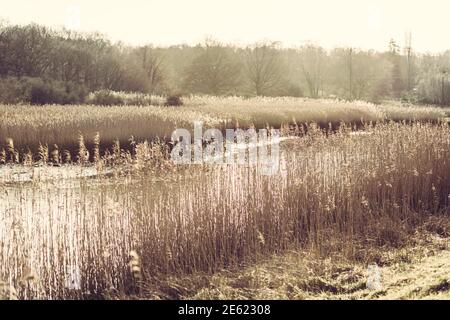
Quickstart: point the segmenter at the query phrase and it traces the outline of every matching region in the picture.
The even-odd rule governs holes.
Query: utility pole
[[[411,42],[412,44],[412,38],[411,33],[410,31],[405,34],[405,53],[407,61],[407,89],[409,93],[411,89],[411,74],[412,54],[412,47]]]
[[[352,58],[353,48],[350,48],[349,51],[349,95],[351,101],[353,99],[352,90]]]
[[[441,104],[444,105],[446,101],[445,93],[445,79],[447,72],[447,70],[443,70],[442,72],[441,83]]]

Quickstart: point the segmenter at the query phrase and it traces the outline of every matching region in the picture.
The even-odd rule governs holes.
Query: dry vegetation
[[[365,248],[372,257],[366,261],[356,261],[341,255],[338,251],[320,255],[311,250],[293,251],[269,257],[249,266],[222,271],[214,275],[198,274],[181,277],[169,277],[153,285],[153,297],[162,298],[191,299],[311,299],[450,299],[450,267],[448,263],[450,256],[448,235],[440,236],[433,232],[419,230],[420,232],[409,236],[408,244],[400,248],[387,247]],[[376,289],[368,288],[367,283],[371,276],[371,268],[377,268],[380,276],[380,287]],[[428,224],[442,224],[443,219],[431,219]],[[446,230],[450,230],[450,223],[446,220]]]
[[[360,126],[363,122],[391,120],[419,120],[436,121],[445,118],[445,113],[440,108],[393,105],[375,105],[363,102],[346,102],[330,100],[311,100],[296,98],[260,98],[244,99],[236,97],[225,98],[203,97],[185,98],[185,107],[145,106],[114,106],[106,107],[82,105],[76,106],[34,106],[0,105],[0,152],[3,147],[7,153],[12,141],[15,151],[19,153],[22,162],[30,149],[35,159],[41,145],[50,151],[57,149],[63,154],[65,149],[72,153],[77,152],[79,144],[78,140],[80,135],[84,137],[86,145],[90,150],[95,143],[94,138],[97,132],[100,134],[102,147],[110,147],[116,139],[124,146],[128,144],[128,140],[132,137],[137,141],[151,140],[157,137],[167,141],[175,128],[192,128],[194,120],[203,121],[205,127],[212,126],[216,128],[234,127],[238,124],[242,127],[256,126],[258,128],[269,126],[278,128],[283,124],[308,123],[313,121],[326,128],[331,123],[335,126],[342,122]]]
[[[36,181],[26,184],[4,184],[0,196],[0,276],[10,296],[21,298],[92,298],[128,295],[158,297],[155,284],[166,276],[181,276],[200,272],[211,273],[256,261],[263,256],[292,249],[308,249],[321,256],[336,252],[349,259],[357,261],[374,261],[371,248],[402,247],[416,228],[433,216],[448,220],[450,195],[450,130],[448,126],[425,123],[403,124],[391,122],[365,127],[365,134],[353,134],[349,126],[342,126],[334,135],[328,135],[312,123],[306,133],[296,132],[300,137],[282,145],[282,172],[273,176],[261,176],[256,167],[235,165],[174,167],[166,160],[165,149],[157,144],[137,144],[135,155],[119,150],[96,162],[101,168],[111,156],[120,162],[110,177],[55,181]],[[79,267],[81,274],[82,290],[68,290],[64,285],[67,267]],[[203,117],[209,117],[216,107],[199,104],[190,107]],[[257,108],[250,103],[244,114],[250,115]],[[260,115],[267,116],[271,112],[262,104]],[[168,110],[155,108],[162,116],[168,116]],[[149,109],[135,109],[146,114]],[[379,107],[369,106],[379,111]]]

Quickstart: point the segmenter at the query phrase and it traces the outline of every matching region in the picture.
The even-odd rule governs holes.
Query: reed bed
[[[233,265],[255,261],[260,256],[293,248],[312,248],[326,255],[332,246],[338,246],[343,254],[356,258],[364,256],[364,250],[355,244],[361,241],[367,245],[399,245],[403,240],[403,231],[414,226],[430,215],[449,215],[450,187],[450,128],[446,125],[416,123],[408,125],[392,122],[365,127],[365,134],[354,134],[349,126],[343,126],[333,135],[328,135],[316,125],[311,125],[301,138],[284,142],[281,148],[281,169],[278,175],[266,176],[259,174],[258,167],[238,165],[201,165],[155,169],[154,159],[166,159],[163,153],[157,156],[143,145],[139,156],[135,156],[133,169],[109,178],[101,177],[63,181],[37,182],[21,185],[3,186],[0,195],[0,272],[4,292],[18,298],[107,298],[122,294],[152,297],[156,295],[149,283],[155,283],[161,276],[204,272],[211,273]],[[80,271],[81,288],[71,289],[66,284],[68,270]]]
[[[29,149],[33,155],[37,155],[40,145],[51,147],[57,145],[60,150],[76,151],[78,146],[78,136],[84,136],[86,145],[89,149],[95,144],[94,137],[98,131],[102,139],[102,145],[110,146],[116,139],[125,147],[131,137],[140,142],[157,138],[168,141],[172,132],[177,128],[192,129],[194,120],[202,121],[205,127],[223,128],[246,127],[254,126],[260,128],[268,126],[278,128],[283,124],[315,122],[325,128],[331,123],[337,126],[341,122],[360,125],[364,122],[381,122],[387,120],[414,120],[437,121],[446,117],[442,109],[427,107],[406,107],[395,105],[379,106],[364,102],[347,102],[331,100],[312,100],[296,98],[256,98],[246,99],[238,97],[221,98],[215,97],[192,97],[184,98],[185,105],[181,107],[143,106],[91,106],[87,105],[71,106],[32,106],[0,105],[0,148],[8,149],[8,141],[12,140],[16,149],[22,153],[27,153]]]

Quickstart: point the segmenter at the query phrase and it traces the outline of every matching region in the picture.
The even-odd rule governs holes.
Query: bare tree
[[[163,57],[156,49],[151,46],[143,46],[138,49],[138,53],[142,64],[142,67],[146,75],[148,82],[149,87],[148,90],[151,93],[155,93],[162,85],[164,81],[163,72]]]
[[[208,39],[203,46],[199,55],[193,59],[192,63],[188,67],[185,72],[184,84],[185,88],[194,92],[217,95],[229,93],[238,85],[240,78],[240,68],[238,63],[232,59],[229,48],[227,48],[218,42]]]
[[[301,69],[306,82],[310,97],[317,98],[323,82],[323,77],[324,67],[323,65],[326,54],[322,48],[312,45],[308,45],[300,49],[301,63]]]
[[[251,47],[247,48],[245,60],[245,67],[246,74],[252,88],[252,91],[258,96],[268,94],[270,90],[274,89],[279,86],[282,78],[282,67],[280,53],[277,47],[277,43],[269,42],[261,42],[263,43],[258,43]]]
[[[405,89],[404,78],[402,75],[400,48],[398,44],[391,38],[389,45],[390,53],[390,57],[392,64],[392,93],[395,98],[400,98]]]
[[[6,76],[8,72],[7,57],[8,40],[6,36],[7,35],[7,31],[6,27],[7,25],[5,21],[1,19],[0,20],[0,77],[2,77]]]

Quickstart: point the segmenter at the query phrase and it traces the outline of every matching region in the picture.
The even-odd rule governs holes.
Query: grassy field
[[[271,254],[307,250],[322,257],[336,252],[350,261],[377,262],[372,252],[389,247],[400,248],[409,243],[410,236],[432,216],[448,219],[450,195],[450,128],[445,124],[418,123],[408,124],[379,122],[376,126],[366,126],[363,134],[353,132],[351,127],[342,127],[331,136],[316,125],[309,125],[307,133],[282,143],[282,170],[275,176],[261,176],[255,166],[222,165],[174,166],[167,158],[166,149],[160,145],[138,144],[135,156],[120,150],[108,156],[116,159],[114,170],[107,175],[95,175],[89,178],[48,180],[34,179],[25,183],[3,181],[0,197],[0,278],[4,292],[21,299],[42,298],[73,298],[154,297],[154,283],[169,276],[182,277],[200,273],[211,274],[254,263]],[[67,269],[79,269],[82,285],[79,289],[68,289],[65,285]],[[108,158],[100,157],[96,163],[98,171],[106,170]],[[190,107],[199,110],[213,110],[219,107],[200,105]],[[245,114],[252,114],[249,105]],[[161,109],[161,116],[170,112]],[[137,109],[145,113],[151,109]],[[198,112],[208,118],[207,112]]]
[[[404,106],[396,104],[384,105],[375,105],[363,102],[348,102],[329,100],[311,100],[296,98],[258,98],[246,99],[235,97],[226,98],[204,97],[184,98],[185,103],[184,107],[142,106],[115,106],[107,107],[82,105],[78,106],[34,106],[0,105],[0,150],[19,152],[19,161],[23,161],[30,151],[36,159],[40,146],[50,151],[57,150],[62,154],[67,149],[73,156],[79,149],[79,136],[83,136],[86,147],[91,150],[95,143],[95,138],[98,132],[102,149],[110,148],[117,139],[123,147],[129,148],[129,139],[133,137],[137,141],[152,140],[158,137],[166,142],[175,128],[192,129],[194,121],[203,121],[205,127],[212,127],[221,129],[239,126],[245,128],[252,126],[259,128],[272,127],[279,128],[284,124],[298,124],[316,122],[322,127],[337,126],[342,122],[359,126],[363,123],[373,122],[410,120],[437,121],[445,118],[445,112],[440,108]]]

